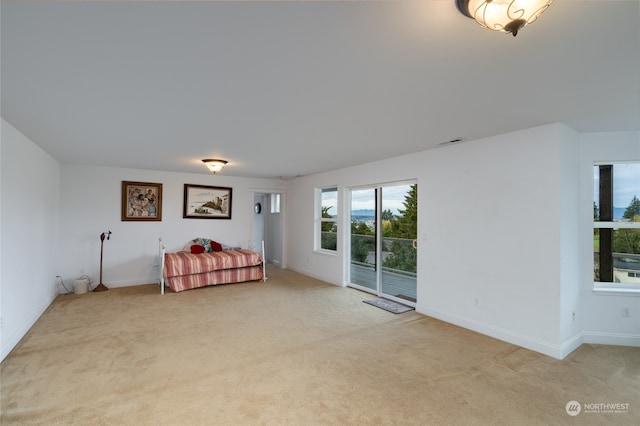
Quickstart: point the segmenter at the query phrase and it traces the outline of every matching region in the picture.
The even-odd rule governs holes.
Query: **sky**
[[[392,213],[397,214],[399,209],[404,210],[405,195],[410,191],[410,185],[397,185],[395,186],[386,186],[382,188],[383,200],[382,210],[390,209]],[[351,195],[351,210],[358,210],[362,209],[371,210],[375,210],[375,191],[372,187],[367,189],[352,190]],[[331,205],[337,206],[336,192],[323,193],[323,206]],[[335,207],[329,210],[329,214],[333,215],[337,214]]]
[[[614,188],[613,201],[614,207],[621,208],[627,208],[634,196],[640,198],[640,163],[615,163],[613,169],[613,184]],[[594,200],[598,205],[599,187],[598,166],[594,167]]]

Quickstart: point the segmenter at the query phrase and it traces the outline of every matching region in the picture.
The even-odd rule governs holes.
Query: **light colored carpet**
[[[368,295],[352,289],[336,287],[292,272],[270,268],[268,282],[237,284],[159,295],[157,285],[112,289],[106,292],[59,296],[11,354],[1,363],[1,425],[478,425],[604,425],[640,425],[640,348],[584,345],[562,362],[413,312],[396,315],[361,302]],[[570,400],[586,403],[629,403],[625,413],[583,413],[571,418],[564,409]]]

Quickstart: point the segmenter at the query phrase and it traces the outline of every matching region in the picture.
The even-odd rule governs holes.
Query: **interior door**
[[[417,299],[416,286],[417,266],[417,184],[410,182],[354,189],[350,191],[351,214],[349,264],[349,282],[351,286],[395,300],[414,305]]]

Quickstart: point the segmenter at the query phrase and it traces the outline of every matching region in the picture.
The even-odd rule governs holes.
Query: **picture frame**
[[[121,221],[162,221],[162,183],[137,182],[131,181],[122,181],[122,194]]]
[[[232,205],[232,188],[228,187],[208,186],[203,185],[185,184],[184,189],[183,218],[208,219],[231,219]]]

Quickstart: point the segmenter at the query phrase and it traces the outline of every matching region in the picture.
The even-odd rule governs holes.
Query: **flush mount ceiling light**
[[[216,159],[203,159],[202,161],[209,169],[213,174],[215,174],[223,169],[224,166],[228,163],[226,160]]]
[[[533,22],[549,7],[553,0],[456,0],[456,5],[459,11],[466,16],[475,19],[478,24],[487,29],[506,33],[510,33],[515,37],[520,29],[528,24]]]

